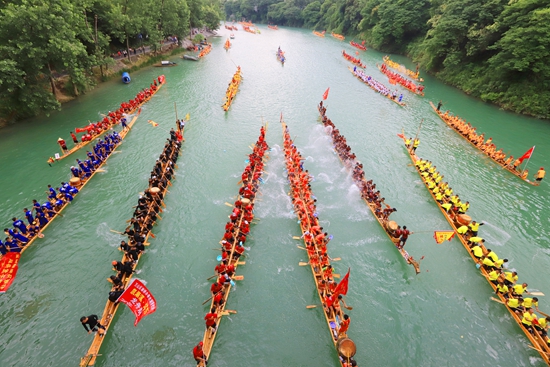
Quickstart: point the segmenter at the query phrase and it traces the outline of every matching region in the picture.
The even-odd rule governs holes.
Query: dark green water
[[[352,268],[347,303],[353,307],[349,336],[358,344],[357,359],[361,366],[538,366],[544,365],[506,309],[490,300],[491,290],[458,240],[436,246],[431,232],[413,234],[406,249],[417,259],[424,255],[419,276],[400,257],[360,197],[355,186],[331,148],[330,140],[319,122],[316,108],[326,87],[330,87],[327,113],[342,133],[389,204],[399,209],[391,218],[417,232],[450,228],[416,174],[397,134],[403,129],[413,136],[422,118],[420,156],[433,161],[462,199],[471,201],[470,216],[487,222],[480,233],[498,255],[511,259],[509,264],[531,288],[550,294],[549,206],[548,182],[533,188],[495,165],[452,131],[431,111],[428,101],[446,101],[445,107],[467,119],[496,143],[516,156],[537,145],[529,168],[533,174],[539,166],[550,166],[549,123],[513,115],[479,102],[425,75],[426,98],[403,91],[407,105],[404,109],[378,95],[351,75],[340,51],[355,52],[349,44],[313,36],[310,32],[292,29],[270,30],[261,26],[261,36],[238,31],[229,53],[222,48],[225,37],[214,39],[214,50],[198,63],[178,61],[178,67],[148,69],[132,74],[132,84],[107,83],[49,117],[31,120],[0,130],[0,215],[6,227],[35,198],[43,200],[47,183],[54,185],[69,178],[70,158],[50,167],[44,161],[57,150],[56,139],[73,129],[128,100],[160,73],[165,73],[168,82],[146,106],[124,143],[77,198],[22,257],[17,277],[9,292],[0,296],[0,366],[76,366],[92,342],[79,323],[80,316],[103,311],[109,288],[110,261],[121,258],[116,248],[121,238],[108,229],[123,230],[163,145],[175,117],[173,105],[176,101],[180,116],[190,113],[176,179],[166,199],[166,208],[146,255],[141,258],[137,277],[144,280],[158,301],[158,310],[133,328],[134,315],[122,306],[101,349],[97,366],[195,366],[190,349],[202,338],[206,308],[200,304],[210,295],[208,277],[213,274],[217,244],[230,211],[224,202],[233,200],[250,145],[257,139],[262,121],[269,121],[267,140],[272,148],[255,213],[261,222],[252,228],[247,265],[238,269],[245,277],[230,295],[228,306],[239,314],[224,318],[208,366],[337,366],[337,358],[320,308],[308,310],[304,306],[318,303],[310,268],[297,265],[307,257],[291,237],[300,233],[287,194],[279,120],[281,112],[306,159],[305,166],[316,178],[312,184],[323,226],[334,236],[329,248],[330,256],[343,258],[333,266],[342,274]],[[228,114],[221,109],[225,90],[238,63],[245,78]],[[374,67],[384,55],[370,50],[360,56],[367,65],[367,72],[386,85],[388,80]],[[278,45],[286,52],[287,62],[282,67],[274,55]],[[540,309],[550,312],[550,301],[542,297]],[[400,57],[391,58],[414,68],[413,64]],[[161,126],[153,129],[146,119],[157,121]]]

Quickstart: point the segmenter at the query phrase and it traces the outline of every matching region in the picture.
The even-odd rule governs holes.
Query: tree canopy
[[[115,50],[148,44],[156,47],[166,36],[176,36],[180,39],[189,34],[190,27],[208,27],[215,30],[223,18],[223,8],[219,0],[14,0],[0,2],[0,108],[0,116],[9,119],[27,117],[59,109],[58,92],[55,79],[61,75],[68,78],[72,94],[77,95],[86,91],[94,84],[92,68],[107,64],[107,58]]]

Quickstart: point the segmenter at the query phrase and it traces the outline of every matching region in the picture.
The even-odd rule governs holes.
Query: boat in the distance
[[[278,60],[280,61],[283,66],[286,60],[286,59],[284,51],[282,51],[279,47],[276,54]]]
[[[360,44],[353,41],[350,41],[350,45],[352,45],[352,46],[357,48],[363,51],[366,51],[367,48],[364,45],[365,41],[364,41]]]
[[[390,84],[398,84],[402,86],[408,90],[420,96],[424,96],[424,85],[418,85],[397,73],[393,72],[384,64],[381,65],[377,64],[378,69],[388,77]]]
[[[195,61],[199,61],[199,58],[196,56],[186,54],[182,56],[183,59],[188,60]]]
[[[361,61],[359,58],[356,58],[349,54],[344,51],[346,50],[343,50],[342,53],[343,57],[355,65],[360,67],[362,68],[366,68],[366,67]]]
[[[383,57],[383,62],[389,67],[413,79],[418,81],[423,82],[423,79],[419,77],[419,73],[418,66],[416,72],[412,72],[414,71],[408,69],[403,65],[400,64],[393,61],[387,55]]]
[[[167,67],[176,66],[177,64],[177,63],[170,61],[160,61],[162,62],[153,65],[153,66],[158,67]]]
[[[274,30],[278,30],[278,26],[276,25],[268,25],[268,28]]]
[[[356,67],[352,68],[348,67],[348,69],[356,78],[364,83],[368,86],[373,90],[378,93],[395,103],[401,106],[405,106],[405,104],[402,100],[402,95],[398,97],[396,92],[393,92],[387,87],[370,76],[366,75],[361,69],[357,69]]]
[[[325,33],[326,31],[319,32],[315,31],[313,31],[313,34],[319,37],[325,38],[323,37],[325,37]]]
[[[345,40],[345,36],[343,36],[343,35],[332,32],[331,33],[332,37],[336,38],[337,39],[342,41]]]

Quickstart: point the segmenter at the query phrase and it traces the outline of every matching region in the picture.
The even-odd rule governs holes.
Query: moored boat
[[[396,85],[394,84],[399,84],[408,90],[420,96],[424,96],[424,85],[417,85],[412,81],[405,78],[398,74],[391,71],[387,68],[386,64],[379,65],[377,64],[378,69],[387,76],[391,84]]]
[[[131,80],[130,76],[128,72],[123,72],[122,75],[122,80],[124,84],[128,84],[132,81]]]
[[[278,30],[278,26],[276,25],[268,25],[268,28],[274,30]]]
[[[524,171],[520,171],[514,168],[514,164],[518,161],[514,161],[512,155],[507,159],[501,148],[498,152],[490,137],[486,142],[484,139],[484,134],[477,135],[476,129],[459,117],[449,114],[449,111],[441,112],[430,100],[430,105],[434,111],[441,119],[445,123],[473,146],[500,166],[523,181],[535,186],[539,186],[541,184],[536,181],[531,181],[524,177]]]
[[[235,36],[232,32],[230,35],[230,39],[235,39]]]
[[[336,38],[337,39],[342,41],[345,40],[345,36],[341,35],[342,34],[337,34],[333,32],[331,32],[332,37]]]
[[[405,104],[402,100],[402,95],[398,97],[396,92],[392,92],[385,86],[381,83],[375,80],[371,76],[367,76],[362,70],[356,68],[352,69],[348,66],[348,70],[358,79],[364,83],[368,86],[373,90],[378,93],[395,103],[403,107]]]
[[[196,56],[186,54],[182,56],[183,59],[193,61],[199,61],[199,58]]]
[[[326,31],[319,32],[315,31],[313,31],[313,34],[319,37],[325,38],[323,37],[325,37],[325,33]]]
[[[354,64],[354,65],[358,66],[362,68],[366,68],[366,67],[361,61],[359,58],[356,58],[349,54],[344,51],[346,50],[343,50],[342,53],[343,57],[347,60]]]
[[[416,72],[412,72],[414,71],[408,69],[403,65],[400,64],[393,61],[387,55],[383,57],[383,62],[389,67],[403,74],[404,74],[413,79],[422,82],[423,80],[424,79],[420,78],[419,74],[418,65]]]
[[[357,43],[353,41],[350,41],[350,45],[352,45],[352,46],[357,48],[363,51],[366,51],[366,47],[364,45],[365,41],[362,42],[362,44]]]
[[[201,58],[205,56],[210,53],[212,46],[213,45],[209,43],[208,42],[200,52],[198,55],[198,58]]]
[[[526,329],[522,322],[522,318],[517,314],[515,310],[508,306],[508,298],[498,291],[496,284],[490,280],[490,274],[486,265],[484,265],[485,258],[494,259],[488,256],[488,251],[484,244],[484,240],[479,237],[477,231],[474,233],[470,228],[465,231],[459,231],[461,227],[467,227],[472,223],[470,215],[456,213],[452,206],[448,209],[442,205],[449,204],[445,199],[438,201],[437,193],[434,195],[434,189],[439,186],[430,187],[430,182],[435,172],[442,177],[436,170],[432,173],[422,168],[426,167],[427,161],[422,160],[416,155],[416,151],[407,144],[407,139],[404,133],[398,135],[403,141],[408,154],[412,162],[422,181],[425,185],[433,199],[445,218],[454,230],[455,234],[471,257],[476,264],[476,268],[480,269],[481,275],[487,280],[493,291],[499,298],[498,302],[503,304],[529,340],[534,345],[531,348],[539,352],[546,364],[550,366],[550,349],[547,336],[543,336],[535,327],[532,328],[533,333]],[[482,258],[475,256],[473,248],[478,246],[481,248]],[[547,315],[541,312],[543,316],[548,317]],[[430,165],[434,167],[430,161]]]
[[[236,71],[230,83],[226,92],[226,96],[224,104],[222,106],[223,110],[227,112],[232,103],[232,102],[236,95],[239,89],[239,86],[242,79],[240,66],[238,66]]]
[[[143,245],[149,245],[148,240],[152,235],[151,230],[156,221],[159,212],[164,204],[163,200],[171,181],[176,176],[172,174],[177,167],[176,163],[181,146],[181,142],[174,139],[170,139],[170,152],[167,154],[166,147],[162,154],[166,153],[167,162],[158,161],[162,175],[151,182],[148,188],[140,198],[138,205],[143,205],[145,216],[142,222],[135,219],[135,213],[127,229],[123,234],[128,234],[129,240],[129,244],[136,244],[136,235],[138,235]],[[99,323],[104,326],[103,335],[97,332],[87,353],[80,361],[80,367],[92,366],[95,364],[99,351],[120,304],[114,300],[108,299]],[[131,265],[131,272],[121,272],[120,285],[113,284],[110,292],[116,292],[125,289],[129,284],[143,252],[140,251],[137,256],[137,260],[132,261],[125,252],[120,263]],[[166,184],[161,183],[162,179],[166,179]],[[165,186],[161,188],[156,185]]]
[[[153,65],[153,66],[158,67],[169,67],[176,66],[177,64],[177,63],[170,61],[160,61],[162,62]]]
[[[382,201],[377,205],[378,198],[374,193],[374,189],[372,185],[372,180],[368,181],[365,178],[361,163],[355,158],[355,154],[351,153],[351,148],[347,145],[345,137],[339,133],[334,124],[326,115],[326,109],[321,101],[318,107],[322,124],[331,131],[325,131],[331,136],[335,152],[344,166],[351,175],[356,185],[360,189],[362,199],[369,208],[392,243],[407,263],[414,267],[416,274],[420,274],[420,268],[419,263],[402,248],[398,246],[399,242],[399,236],[395,236],[398,230],[397,223],[389,220],[389,216],[396,210],[386,203]],[[336,147],[343,144],[345,145],[345,155]],[[384,203],[385,208],[381,207]]]
[[[283,147],[285,159],[287,176],[289,182],[291,198],[302,234],[299,238],[303,239],[306,251],[309,259],[308,263],[300,264],[305,266],[309,265],[316,285],[317,294],[321,303],[334,347],[338,353],[339,361],[341,366],[356,366],[356,362],[351,360],[356,351],[355,343],[348,337],[349,316],[342,311],[342,307],[352,310],[338,295],[346,295],[348,288],[349,270],[344,278],[337,285],[334,280],[340,276],[334,273],[327,251],[327,245],[331,238],[322,232],[316,210],[312,192],[308,185],[311,178],[302,166],[303,159],[290,136],[288,127],[281,117],[281,121],[283,132]],[[313,308],[317,306],[313,305],[306,308]]]
[[[242,174],[241,186],[231,214],[225,228],[226,233],[220,242],[222,255],[218,255],[217,261],[219,262],[215,269],[214,283],[211,287],[211,297],[205,303],[211,299],[208,309],[207,317],[210,316],[215,323],[215,327],[206,326],[202,341],[202,351],[205,358],[197,365],[204,367],[211,356],[212,348],[223,317],[238,312],[225,309],[229,295],[235,280],[242,280],[243,276],[235,275],[238,266],[245,263],[239,260],[244,251],[244,247],[254,216],[253,210],[256,196],[258,192],[264,167],[264,161],[267,157],[269,147],[265,141],[266,124],[260,128],[260,135],[247,162],[248,164]]]
[[[279,47],[276,53],[277,60],[278,59],[281,63],[283,66],[286,60],[285,54]]]

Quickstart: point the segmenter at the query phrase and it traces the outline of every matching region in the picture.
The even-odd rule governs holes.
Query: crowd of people
[[[286,161],[286,170],[291,190],[290,194],[292,203],[302,229],[304,241],[317,286],[328,319],[332,324],[331,333],[335,342],[343,337],[347,337],[347,332],[350,324],[351,318],[342,311],[342,307],[352,309],[346,305],[339,288],[334,279],[333,270],[327,250],[327,246],[331,238],[320,225],[316,205],[316,200],[312,194],[310,181],[312,177],[307,170],[302,169],[304,159],[293,143],[287,126],[283,124],[284,134],[284,143],[283,147]],[[347,366],[356,366],[356,362],[346,358],[339,353],[341,361]]]
[[[389,70],[386,64],[381,64],[380,69],[383,73],[387,75],[389,79],[391,84],[397,83],[401,85],[412,92],[423,96],[424,94],[423,89],[424,91],[424,85],[417,85],[413,82],[403,77],[399,74]]]
[[[403,249],[408,238],[413,232],[409,231],[406,226],[402,227],[389,219],[390,215],[398,210],[385,203],[385,197],[382,197],[373,180],[366,180],[363,168],[363,164],[358,160],[348,144],[346,139],[339,131],[331,120],[326,115],[326,108],[321,101],[318,107],[321,116],[321,120],[324,126],[330,128],[329,133],[333,141],[334,149],[347,169],[352,171],[352,176],[355,183],[361,192],[361,196],[382,225],[384,229],[403,256],[407,262],[413,266],[417,274],[421,271],[417,261]]]
[[[401,105],[404,105],[403,98],[403,94],[398,95],[398,91],[392,91],[384,85],[376,80],[370,76],[365,74],[362,70],[359,69],[355,66],[353,69],[353,74],[359,79],[369,86],[370,88],[391,100]]]
[[[352,63],[362,68],[364,68],[366,67],[361,61],[359,58],[356,58],[349,54],[344,51],[346,50],[343,50],[342,53],[343,57]]]
[[[78,138],[71,130],[70,134],[75,146],[72,150],[69,150],[65,140],[60,137],[57,142],[65,156],[79,149],[87,143],[103,133],[115,125],[120,123],[123,129],[127,129],[127,115],[133,113],[155,93],[159,85],[165,82],[165,78],[163,74],[157,78],[154,79],[149,88],[146,88],[139,92],[134,99],[132,99],[127,102],[122,102],[117,110],[111,111],[99,121],[90,124],[82,128],[76,128],[75,133],[86,133],[81,136],[81,141],[79,142]],[[50,158],[48,162],[51,163],[55,162],[55,158]]]
[[[209,311],[204,317],[206,329],[204,340],[198,343],[193,349],[193,356],[199,366],[206,366],[208,355],[213,342],[212,337],[216,332],[230,291],[231,283],[240,259],[244,254],[245,250],[244,245],[250,230],[250,225],[254,217],[254,200],[258,191],[262,176],[264,163],[263,159],[269,147],[265,141],[265,129],[262,125],[260,135],[251,153],[248,157],[248,163],[241,176],[241,186],[239,190],[239,196],[235,202],[229,220],[225,226],[225,232],[220,243],[221,256],[218,256],[219,262],[214,269],[214,280],[210,288],[211,296],[206,302],[211,300]],[[203,350],[207,342],[207,351]]]
[[[443,102],[439,101],[436,111],[438,114],[445,122],[489,157],[510,170],[523,179],[527,180],[529,171],[526,169],[522,170],[518,170],[518,167],[522,164],[523,160],[520,156],[516,159],[511,155],[507,157],[502,148],[498,149],[490,136],[486,141],[484,133],[478,135],[475,128],[468,122],[458,116],[450,114],[448,110],[444,113],[440,111]],[[545,171],[543,167],[541,167],[535,176],[535,180],[540,182],[545,176]]]
[[[146,241],[151,234],[151,230],[162,212],[164,194],[171,182],[181,146],[181,141],[172,130],[169,138],[150,175],[149,186],[139,198],[132,217],[128,226],[122,234],[128,237],[128,241],[121,241],[119,249],[124,254],[121,261],[113,260],[112,267],[116,274],[111,276],[107,279],[112,285],[108,295],[108,307],[102,318],[98,318],[97,315],[83,316],[80,320],[86,330],[90,332],[97,332],[99,337],[103,336],[113,316],[118,299],[128,285],[141,254],[145,251]]]
[[[540,341],[539,345],[546,353],[550,352],[550,340],[547,335],[548,325],[547,315],[538,310],[538,298],[524,297],[530,293],[527,289],[528,283],[518,283],[519,278],[516,271],[511,271],[505,268],[508,259],[499,257],[494,250],[486,247],[486,240],[479,235],[479,228],[485,223],[473,221],[466,213],[470,206],[468,201],[463,202],[444,179],[443,175],[438,172],[432,162],[421,158],[417,158],[415,154],[411,154],[415,165],[425,184],[435,198],[439,206],[443,209],[450,220],[455,225],[457,234],[467,245],[478,267],[482,269],[482,273],[492,284],[496,293],[504,304],[516,314],[521,322],[521,326],[536,339]],[[411,138],[404,138],[408,150],[412,149]],[[544,316],[538,316],[533,312],[534,308]]]
[[[240,66],[237,66],[237,70],[229,84],[226,92],[225,101],[222,107],[227,112],[232,102],[238,91],[239,86],[242,79]]]

